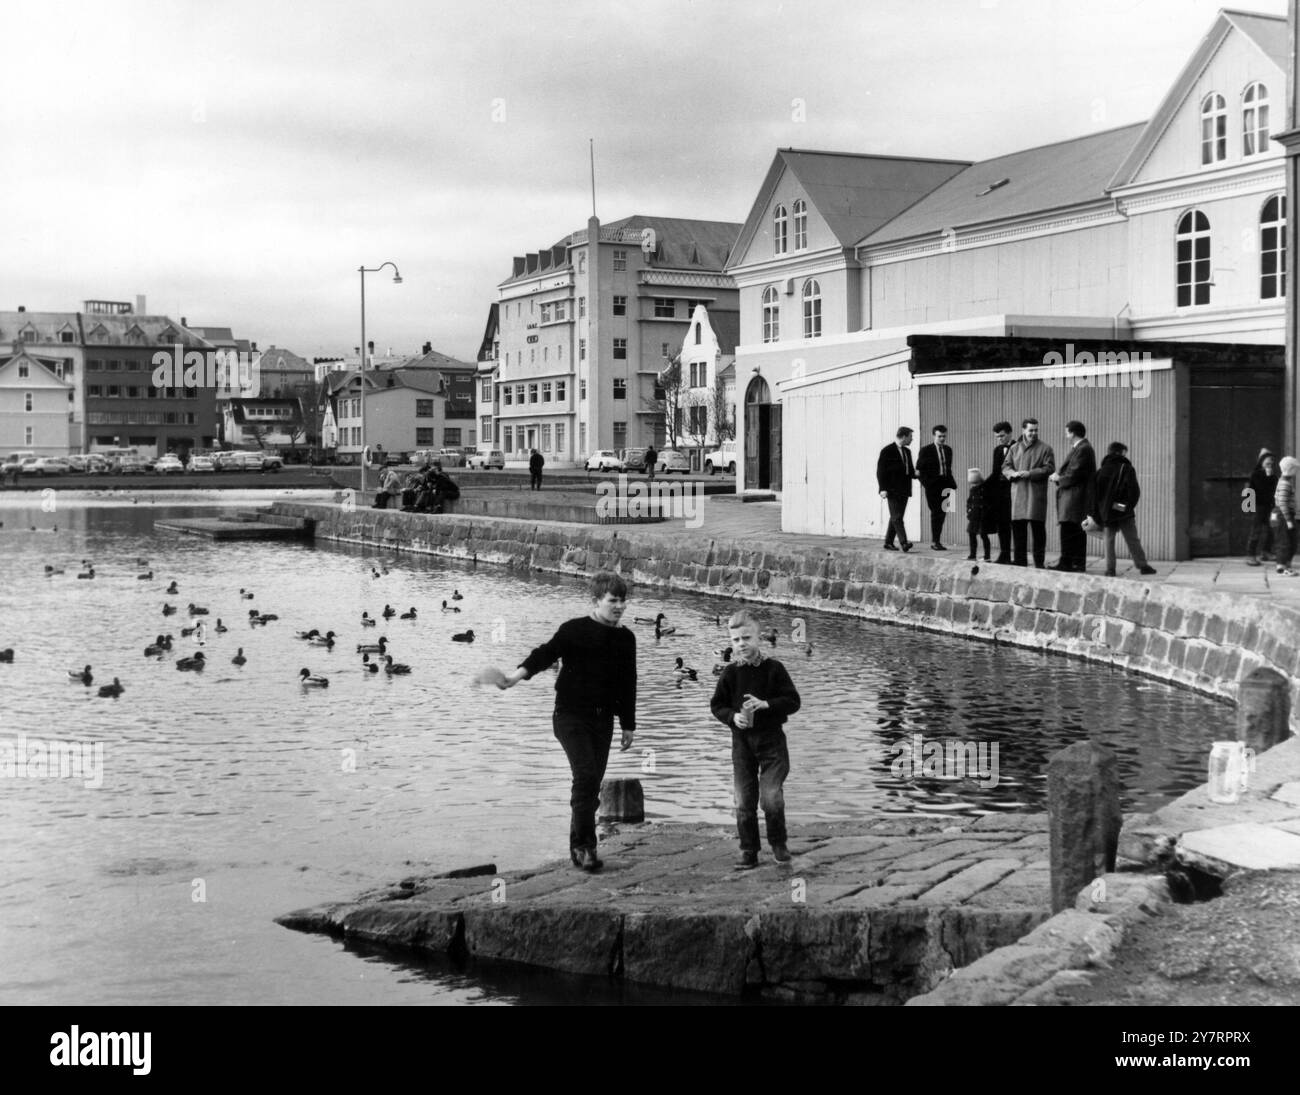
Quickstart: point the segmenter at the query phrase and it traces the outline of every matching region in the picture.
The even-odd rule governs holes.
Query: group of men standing
[[[997,532],[999,544],[997,563],[1027,566],[1031,550],[1035,568],[1045,568],[1048,485],[1054,483],[1061,544],[1060,558],[1049,570],[1084,571],[1087,564],[1087,539],[1083,522],[1098,507],[1098,464],[1084,424],[1074,419],[1066,424],[1068,451],[1058,468],[1053,448],[1039,437],[1039,422],[1032,417],[1023,419],[1021,436],[1014,443],[1011,423],[1003,421],[994,426],[995,445],[991,473],[983,488],[983,528],[975,531]],[[911,550],[904,526],[905,511],[912,492],[912,479],[920,480],[929,511],[933,550],[947,550],[940,540],[947,513],[955,507],[956,480],[952,473],[953,455],[945,425],[933,427],[933,441],[921,449],[913,466],[909,448],[914,432],[905,426],[898,429],[895,442],[882,448],[877,465],[878,487],[889,508],[890,519],[884,542],[885,550]],[[1132,550],[1137,534],[1131,530],[1132,504],[1136,504],[1136,480],[1123,454],[1124,446],[1116,442],[1106,459],[1122,460],[1132,480],[1134,496],[1127,510],[1122,502],[1113,513],[1109,491],[1111,468],[1105,467],[1106,513],[1097,524],[1120,529]],[[1107,536],[1107,574],[1114,574],[1113,537]],[[1133,556],[1143,573],[1155,573],[1147,565],[1139,544]],[[969,481],[978,480],[978,469],[972,469]]]

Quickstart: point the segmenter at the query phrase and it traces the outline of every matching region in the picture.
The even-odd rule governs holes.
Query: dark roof
[[[418,357],[414,356],[396,366],[388,366],[383,370],[416,368],[429,369],[442,369],[468,371],[473,372],[477,368],[474,363],[463,361],[437,351],[433,350]]]
[[[939,160],[794,149],[778,149],[728,261],[728,266],[739,264],[768,213],[776,185],[787,170],[794,176],[819,215],[824,219],[842,247],[850,247],[968,165],[969,161]]]
[[[15,342],[19,340],[19,334],[24,328],[31,327],[37,332],[37,341],[41,343],[60,343],[59,333],[67,328],[73,332],[75,345],[82,342],[82,334],[77,322],[77,314],[73,312],[59,312],[5,311],[0,313],[0,342]]]
[[[499,303],[493,302],[490,306],[483,337],[481,341],[478,356],[479,361],[491,360],[492,348],[499,329]]]
[[[1108,182],[1145,127],[1144,122],[1008,154],[971,165],[897,217],[859,242],[871,246],[992,222],[1105,199]]]
[[[730,355],[734,354],[739,341],[740,329],[740,317],[738,312],[730,311],[720,311],[715,313],[710,311],[709,317],[710,323],[718,343],[720,352],[725,355]]]
[[[300,422],[304,420],[301,401],[294,397],[269,397],[265,398],[235,398],[227,401],[231,411],[233,422],[242,425],[251,421],[255,424],[273,426],[285,423]],[[248,408],[265,407],[285,407],[289,407],[295,412],[293,418],[249,419],[247,413]]]

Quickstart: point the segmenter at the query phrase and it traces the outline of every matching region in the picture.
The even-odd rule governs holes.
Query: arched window
[[[1276,195],[1266,201],[1261,212],[1260,225],[1260,294],[1262,299],[1272,299],[1286,296],[1286,195]]]
[[[1190,210],[1181,217],[1178,223],[1176,237],[1176,261],[1177,277],[1176,300],[1179,307],[1209,304],[1211,283],[1209,222],[1207,217],[1199,210]]]
[[[1226,105],[1223,96],[1217,93],[1211,93],[1203,100],[1201,108],[1201,156],[1203,165],[1219,162],[1226,159]]]
[[[803,335],[805,339],[821,337],[821,299],[819,283],[811,279],[805,282],[802,293],[803,309]]]
[[[777,205],[773,214],[773,226],[774,254],[785,254],[788,249],[788,240],[787,236],[788,226],[788,217],[786,207],[782,205]]]
[[[1246,87],[1243,97],[1243,155],[1250,156],[1264,152],[1268,149],[1269,129],[1269,115],[1268,94],[1266,86],[1258,82],[1254,82]]]
[[[794,250],[799,251],[807,248],[807,211],[806,202],[802,199],[798,199],[793,204],[794,230]]]
[[[762,342],[773,342],[779,340],[779,297],[777,289],[773,286],[769,286],[763,291],[762,300]]]

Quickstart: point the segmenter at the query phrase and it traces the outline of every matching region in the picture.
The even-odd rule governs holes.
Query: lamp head
[[[393,282],[396,284],[401,284],[403,280],[399,273],[393,277]]]

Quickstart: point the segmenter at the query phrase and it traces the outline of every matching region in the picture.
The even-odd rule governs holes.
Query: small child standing
[[[784,806],[783,783],[789,772],[789,755],[783,726],[789,716],[799,710],[802,702],[785,667],[775,658],[765,657],[760,648],[760,625],[747,609],[732,614],[728,625],[734,658],[723,667],[710,705],[714,717],[732,729],[732,756],[736,818],[741,851],[737,869],[757,867],[760,843],[756,809],[761,804],[764,811],[768,841],[777,862],[789,862]]]
[[[1297,516],[1297,475],[1300,471],[1300,461],[1291,456],[1283,456],[1279,466],[1280,474],[1277,483],[1274,499],[1274,516],[1276,520],[1275,556],[1277,573],[1286,576],[1298,576],[1291,564],[1296,550],[1296,538],[1295,523]]]
[[[977,535],[982,538],[984,561],[990,561],[990,539],[988,526],[992,515],[990,506],[985,497],[985,482],[980,468],[972,468],[967,471],[968,493],[966,512],[968,522],[967,526],[970,548],[968,560],[976,560]]]

